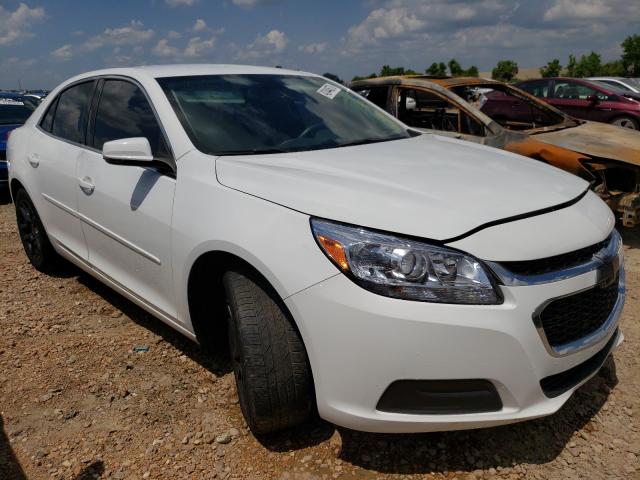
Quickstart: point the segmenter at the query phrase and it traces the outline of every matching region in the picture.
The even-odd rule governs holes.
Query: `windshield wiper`
[[[362,145],[374,143],[384,142],[410,138],[409,136],[394,136],[396,137],[378,138],[370,138],[362,139],[351,142],[344,143],[335,145],[335,148],[341,147],[345,147]]]
[[[213,155],[221,156],[244,155],[257,155],[264,154],[285,153],[289,153],[292,151],[290,150],[274,148],[269,148],[267,149],[252,149],[242,150],[220,151],[212,152]]]

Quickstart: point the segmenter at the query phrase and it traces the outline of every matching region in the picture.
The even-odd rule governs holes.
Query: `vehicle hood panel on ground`
[[[438,240],[451,239],[487,223],[555,206],[575,199],[588,188],[587,182],[558,169],[502,151],[434,135],[425,135],[411,139],[385,142],[371,145],[305,152],[256,156],[240,156],[218,157],[216,164],[217,179],[224,185],[312,215],[378,229]]]
[[[640,133],[634,130],[622,128],[602,123],[587,122],[576,127],[531,136],[535,139],[594,157],[616,160],[640,166]]]

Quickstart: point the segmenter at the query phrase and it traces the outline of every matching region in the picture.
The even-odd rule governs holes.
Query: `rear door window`
[[[539,98],[548,98],[550,91],[550,82],[543,80],[541,81],[537,81],[529,82],[518,85],[518,87],[530,94]]]
[[[102,151],[104,143],[113,140],[137,137],[145,137],[149,141],[154,157],[159,158],[169,158],[169,153],[160,126],[148,101],[142,90],[136,85],[126,80],[105,80],[98,104],[93,134],[92,146]]]
[[[85,144],[85,135],[90,102],[92,97],[95,81],[90,81],[70,87],[60,94],[55,111],[51,133],[56,136],[66,140],[81,144]]]

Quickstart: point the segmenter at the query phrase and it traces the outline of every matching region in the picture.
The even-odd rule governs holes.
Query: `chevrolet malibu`
[[[498,425],[553,414],[595,373],[623,338],[617,323],[624,301],[624,275],[620,238],[614,229],[614,215],[580,178],[544,164],[503,151],[414,130],[351,91],[320,76],[294,71],[255,67],[200,65],[112,69],[88,73],[68,80],[53,91],[9,141],[10,183],[20,235],[28,258],[39,271],[52,272],[64,257],[203,346],[229,348],[242,411],[253,433],[261,434],[297,425],[314,413],[336,424],[365,431],[410,432],[461,429]]]

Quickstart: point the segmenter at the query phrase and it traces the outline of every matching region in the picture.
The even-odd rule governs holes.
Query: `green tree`
[[[465,76],[472,77],[477,77],[479,76],[479,72],[478,68],[474,65],[472,65],[469,69],[465,70]]]
[[[624,64],[622,60],[616,60],[614,61],[608,62],[602,65],[600,71],[599,75],[606,76],[623,76],[626,74],[626,70]]]
[[[512,81],[516,76],[518,72],[518,67],[517,62],[510,60],[501,60],[492,71],[492,78],[499,81],[508,82]]]
[[[464,71],[458,61],[454,59],[451,59],[448,63],[449,70],[451,76],[462,76],[464,75]]]
[[[388,65],[383,65],[380,72],[380,77],[392,76],[405,75],[417,75],[417,72],[411,69],[406,69],[403,67],[391,67]]]
[[[623,67],[627,76],[635,77],[640,76],[640,35],[630,35],[622,42],[621,46],[623,50],[622,59]]]
[[[570,77],[574,77],[576,76],[576,72],[577,64],[576,57],[570,53],[567,66],[567,71],[566,75]]]
[[[540,73],[542,77],[556,77],[560,76],[562,69],[559,59],[555,59],[548,62],[547,65],[540,68]]]
[[[373,78],[377,78],[377,74],[376,73],[372,73],[367,76],[355,76],[352,78],[352,82],[358,81],[361,80],[369,79]]]
[[[601,56],[593,50],[590,54],[586,55],[582,55],[580,59],[577,63],[575,70],[575,76],[580,77],[584,77],[595,76],[599,75],[602,68],[601,60]]]
[[[425,70],[426,73],[430,75],[437,76],[446,76],[447,74],[447,69],[446,65],[442,62],[439,63],[433,62],[430,67]]]
[[[324,77],[334,81],[338,83],[342,84],[344,83],[342,79],[341,79],[336,75],[328,72],[323,74]]]

